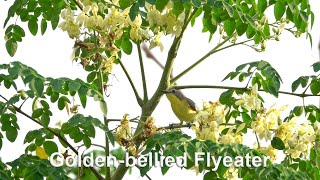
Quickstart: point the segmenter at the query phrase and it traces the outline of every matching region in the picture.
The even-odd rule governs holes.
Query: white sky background
[[[178,85],[212,85],[245,86],[245,83],[238,83],[231,81],[221,82],[228,72],[232,71],[240,64],[253,61],[266,60],[279,72],[283,80],[281,90],[290,92],[292,82],[300,76],[314,74],[310,66],[319,59],[317,47],[320,34],[320,22],[318,18],[320,14],[320,3],[316,0],[310,0],[316,17],[315,23],[311,32],[314,44],[312,50],[304,35],[299,39],[288,33],[284,33],[280,38],[281,42],[271,41],[267,42],[266,52],[259,53],[245,46],[240,46],[214,54],[178,81]],[[35,38],[29,33],[26,25],[19,23],[26,30],[26,36],[18,46],[17,54],[12,59],[6,52],[4,39],[0,37],[0,63],[8,63],[14,61],[19,61],[32,67],[45,77],[65,77],[86,79],[87,74],[79,64],[71,62],[70,58],[74,41],[70,39],[67,34],[59,30],[51,31],[51,27],[48,23],[48,29],[44,36],[40,36],[40,30]],[[174,65],[175,76],[200,58],[218,43],[218,35],[208,44],[209,33],[201,33],[200,18],[194,28],[188,28],[182,41],[181,47]],[[140,116],[140,110],[127,79],[119,66],[115,66],[114,73],[118,80],[114,80],[110,88],[111,96],[107,98],[109,118],[121,118],[126,112],[132,117]],[[11,161],[19,157],[24,151],[23,140],[27,131],[41,127],[26,118],[19,116],[20,131],[17,139],[13,144],[3,138],[4,144],[0,152],[0,156],[4,162]],[[200,108],[203,101],[217,101],[221,93],[226,90],[208,89],[192,89],[183,91],[187,96],[195,101]],[[168,101],[164,97],[153,114],[156,120],[156,125],[163,126],[179,122],[172,112]],[[161,76],[162,70],[153,61],[144,58],[149,97],[154,92]],[[133,56],[125,56],[122,60],[127,68],[138,90],[142,96],[142,86],[138,59],[135,46]],[[277,99],[270,95],[261,93],[266,102],[266,108],[277,102],[278,107],[288,104],[293,105],[302,105],[302,99],[297,97],[282,95]],[[176,168],[168,170],[165,179],[183,178],[202,179],[202,175],[195,176],[195,172]],[[87,104],[87,109],[80,109],[80,113],[100,118],[102,115],[98,104],[90,100]],[[158,48],[153,51],[161,62],[165,63],[166,54],[172,38],[164,38],[165,51],[161,53]],[[2,26],[8,9],[12,2],[2,2],[0,9],[0,25]],[[69,117],[66,112],[54,110],[53,122],[60,120],[66,121]],[[161,169],[153,169],[148,174],[153,179],[162,179]],[[103,134],[100,130],[93,142],[99,144],[104,144]],[[319,98],[306,98],[306,104],[319,104]],[[10,97],[13,93],[0,86],[1,95],[5,92],[6,97]],[[135,169],[130,179],[144,179],[139,176],[139,171]],[[31,114],[30,102],[24,105],[24,110]],[[244,144],[251,145],[253,141],[247,140]],[[4,30],[0,29],[0,36],[4,37]],[[8,24],[13,23],[12,19]],[[51,126],[55,124],[51,122]],[[127,175],[125,179],[129,179]]]

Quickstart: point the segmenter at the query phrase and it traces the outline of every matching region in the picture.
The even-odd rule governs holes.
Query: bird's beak
[[[166,94],[171,92],[168,90],[162,90],[162,92]]]

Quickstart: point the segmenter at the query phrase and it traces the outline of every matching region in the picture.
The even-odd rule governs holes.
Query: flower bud
[[[262,25],[265,25],[267,21],[267,17],[265,16],[263,16],[260,21],[261,26]]]

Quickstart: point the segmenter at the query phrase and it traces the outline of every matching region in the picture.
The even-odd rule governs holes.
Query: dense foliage
[[[7,53],[13,57],[18,49],[18,43],[22,41],[27,31],[20,26],[26,22],[31,35],[44,34],[50,24],[52,29],[61,28],[75,41],[73,61],[79,62],[88,74],[86,80],[77,79],[44,77],[32,68],[16,61],[0,65],[0,78],[1,88],[9,89],[13,96],[7,97],[0,93],[0,149],[4,138],[14,143],[19,133],[19,120],[16,114],[21,114],[24,120],[29,120],[43,127],[39,129],[31,129],[27,134],[24,142],[27,146],[25,153],[12,162],[0,162],[0,179],[65,179],[77,177],[83,179],[122,179],[129,168],[122,164],[109,167],[74,168],[54,167],[49,163],[48,157],[63,147],[70,151],[61,152],[67,157],[78,152],[77,145],[87,148],[94,146],[102,147],[103,151],[94,151],[95,155],[113,155],[119,160],[124,158],[125,150],[135,157],[150,153],[159,153],[165,156],[177,157],[187,153],[188,163],[184,169],[204,173],[204,179],[320,179],[319,165],[320,157],[318,144],[319,134],[320,109],[317,105],[307,104],[293,108],[289,114],[282,114],[286,107],[265,107],[263,97],[259,92],[263,91],[277,97],[281,93],[306,98],[320,95],[320,62],[312,64],[314,75],[302,76],[292,83],[292,92],[280,91],[282,80],[279,74],[266,59],[239,65],[234,71],[229,73],[224,79],[237,80],[244,83],[244,87],[226,87],[209,85],[189,86],[177,86],[175,82],[213,54],[240,45],[246,45],[259,52],[267,50],[267,41],[279,41],[283,31],[288,31],[298,38],[304,33],[312,42],[312,38],[308,31],[314,23],[314,15],[307,0],[111,0],[15,0],[9,10],[4,24]],[[162,91],[169,88],[181,89],[192,88],[218,88],[227,89],[217,102],[204,102],[203,106],[198,112],[191,125],[174,125],[166,127],[157,127],[156,119],[151,116],[163,95]],[[119,65],[126,74],[141,110],[141,116],[130,120],[127,115],[115,122],[119,125],[116,129],[110,129],[109,123],[113,122],[108,117],[108,103],[105,99],[105,91],[114,65]],[[221,41],[210,51],[188,68],[173,78],[170,77],[183,35],[189,25],[193,26],[197,20],[202,22],[202,33],[209,33],[209,41],[215,36],[221,36]],[[155,94],[149,95],[142,57],[141,43],[147,43],[150,49],[159,47],[163,51],[161,36],[171,36],[173,40],[168,53],[162,76]],[[197,165],[193,155],[197,152],[207,152],[214,156],[265,156],[269,158],[267,167],[228,167],[219,166],[216,171],[212,171],[213,165],[208,167],[204,164]],[[122,61],[123,53],[130,56],[135,47],[138,52],[143,90],[143,96],[140,95]],[[93,98],[101,107],[101,117],[85,116],[78,112],[77,100],[86,109],[88,98]],[[53,109],[55,105],[60,111],[66,110],[71,118],[57,127],[53,127]],[[96,130],[105,132],[106,144],[102,145],[92,144],[92,139],[96,137]],[[243,135],[249,133],[256,137],[256,144],[253,148],[243,145]],[[27,114],[23,109],[24,101],[32,101],[32,114]],[[183,128],[190,126],[194,133],[194,138],[183,133]],[[144,177],[153,166],[137,167]],[[285,158],[280,165],[273,162],[279,158],[278,152],[284,152]],[[171,167],[165,166],[160,169],[164,175]],[[295,93],[298,87],[306,89],[301,93]],[[263,146],[261,141],[265,141],[268,146]],[[270,9],[274,14],[265,12]],[[115,149],[115,144],[122,146]]]

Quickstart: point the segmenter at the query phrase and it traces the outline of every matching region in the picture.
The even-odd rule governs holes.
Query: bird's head
[[[185,98],[185,97],[182,93],[181,91],[174,89],[169,89],[161,91],[165,94],[166,94],[166,95],[169,100],[173,98],[177,98],[181,100]]]

